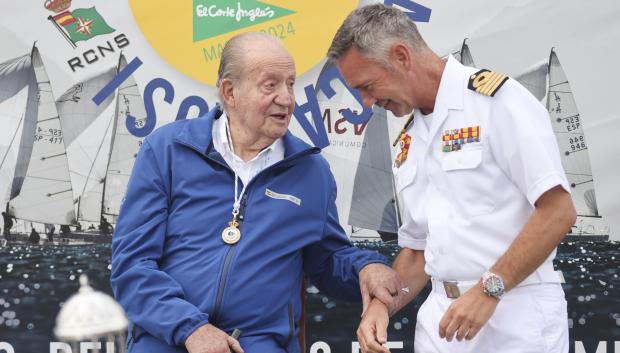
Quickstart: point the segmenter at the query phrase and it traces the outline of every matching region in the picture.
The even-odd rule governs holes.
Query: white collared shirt
[[[261,151],[252,159],[246,162],[234,153],[234,148],[229,142],[229,128],[227,115],[224,112],[219,119],[215,119],[212,131],[213,145],[216,151],[220,153],[229,166],[238,176],[242,180],[243,185],[247,185],[255,176],[268,167],[284,159],[284,145],[281,137],[269,146]]]
[[[406,132],[411,138],[407,159],[398,167],[394,167],[396,187],[401,204],[402,224],[399,230],[399,246],[425,251],[426,273],[442,281],[451,280],[465,281],[476,280],[498,260],[520,232],[534,210],[534,204],[543,193],[558,184],[570,192],[548,112],[528,91],[511,78],[490,98],[467,88],[469,79],[478,69],[464,67],[450,56],[443,72],[432,117],[427,127],[419,110],[414,113],[414,120]],[[443,152],[442,136],[448,131],[470,128],[479,128],[479,140],[463,144],[461,149]],[[546,280],[557,276],[553,270],[554,251],[533,275]]]

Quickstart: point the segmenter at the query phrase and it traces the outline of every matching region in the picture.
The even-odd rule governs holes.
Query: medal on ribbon
[[[395,160],[395,166],[398,168],[406,161],[408,154],[411,142],[411,136],[405,133],[400,136],[399,143],[400,151]]]
[[[239,223],[236,220],[236,215],[235,215],[232,221],[228,223],[229,227],[225,228],[222,233],[222,240],[226,243],[230,245],[235,244],[240,240],[241,234],[240,230],[238,228]]]

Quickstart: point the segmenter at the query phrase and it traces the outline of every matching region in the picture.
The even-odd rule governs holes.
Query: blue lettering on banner
[[[295,104],[294,116],[300,124],[304,131],[308,136],[316,147],[323,148],[329,145],[327,133],[323,124],[321,114],[316,95],[316,92],[313,85],[309,85],[304,88],[304,90],[307,100],[307,102],[302,105]],[[306,113],[310,112],[316,131],[311,125],[306,117]]]
[[[209,111],[209,107],[206,101],[202,98],[198,96],[189,96],[183,100],[180,106],[175,120],[182,120],[188,117],[189,110],[193,105],[199,109],[199,114],[195,117],[200,117],[204,115]]]
[[[316,90],[313,85],[309,85],[304,88],[307,101],[305,104],[301,105],[296,104],[294,113],[295,117],[311,140],[316,147],[323,148],[329,145],[327,133],[323,124],[320,109],[317,98],[317,92],[322,91],[329,100],[336,94],[330,83],[334,80],[339,80],[355,98],[359,104],[363,106],[362,98],[358,91],[351,88],[346,82],[335,65],[325,71],[319,78]],[[372,117],[372,109],[364,107],[363,111],[359,114],[354,113],[351,109],[347,108],[340,111],[343,117],[352,124],[364,124]],[[306,117],[306,113],[310,113],[315,127],[313,128]]]
[[[153,99],[153,95],[156,90],[160,88],[164,90],[164,100],[168,103],[172,103],[174,98],[174,88],[170,82],[162,78],[155,78],[148,83],[144,90],[143,96],[146,114],[146,120],[143,127],[136,127],[136,118],[130,114],[127,114],[125,124],[128,131],[133,135],[137,137],[144,137],[150,134],[156,126],[157,116]],[[122,83],[127,79],[142,65],[142,61],[136,57],[130,63],[117,73],[117,75],[96,94],[92,99],[95,104],[99,105],[119,88]],[[202,98],[198,96],[188,96],[181,103],[175,120],[181,120],[186,118],[191,107],[198,107],[198,117],[207,113],[209,109],[208,103]]]
[[[136,57],[121,70],[117,74],[114,78],[99,91],[92,99],[95,103],[95,104],[99,105],[109,96],[130,76],[142,65],[142,61],[137,57]]]
[[[432,10],[429,8],[410,0],[385,0],[384,5],[391,7],[396,5],[402,8],[407,15],[412,21],[419,22],[429,22]]]
[[[335,65],[333,66],[325,72],[326,73],[319,78],[318,84],[320,89],[330,100],[336,93],[331,86],[331,81],[335,79],[341,81],[358,102],[363,106],[363,100],[358,90],[355,90],[348,85]],[[367,122],[372,115],[372,109],[364,106],[362,113],[358,115],[354,113],[348,108],[342,110],[341,113],[346,120],[352,124],[363,124]]]
[[[330,100],[336,93],[331,84],[334,79],[341,82],[363,107],[362,98],[358,91],[351,88],[343,78],[336,66],[332,66],[322,74],[318,81],[317,86],[309,85],[304,88],[307,102],[301,105],[296,102],[293,114],[314,145],[322,149],[329,145],[328,135],[322,120],[322,116],[316,95],[321,90]],[[136,137],[145,137],[153,131],[156,125],[157,115],[153,98],[154,92],[158,89],[164,89],[164,101],[170,104],[174,101],[175,91],[173,85],[164,78],[155,78],[146,85],[143,94],[146,116],[144,126],[136,127],[136,118],[130,114],[126,115],[125,125],[128,131]],[[116,89],[142,65],[142,61],[137,56],[91,99],[98,105],[115,92]],[[175,120],[182,120],[188,117],[189,111],[193,106],[198,108],[198,117],[206,114],[209,110],[209,105],[204,99],[198,96],[189,96],[182,101],[178,110]],[[348,108],[340,111],[343,117],[353,125],[364,125],[372,115],[372,108],[365,108],[359,115]],[[313,123],[312,125],[306,116],[309,112]]]
[[[172,103],[174,96],[174,89],[170,82],[162,78],[155,78],[146,85],[144,92],[144,102],[146,113],[146,121],[144,126],[140,128],[135,126],[135,117],[128,114],[125,123],[128,131],[135,136],[140,137],[144,137],[151,133],[155,126],[156,120],[156,113],[153,98],[153,94],[156,89],[161,88],[164,90],[164,100],[168,103]]]

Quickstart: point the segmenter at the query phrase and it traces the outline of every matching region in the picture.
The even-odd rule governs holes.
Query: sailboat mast
[[[119,90],[118,87],[115,91],[116,100],[115,105],[115,109],[113,118],[113,122],[112,133],[110,143],[110,147],[108,155],[107,164],[105,170],[105,174],[103,184],[103,189],[101,201],[101,217],[103,217],[105,213],[105,198],[106,192],[107,176],[111,161],[116,134],[117,126],[118,122],[119,102]],[[121,64],[124,57],[122,52],[120,53],[117,68],[117,75],[121,68]]]
[[[102,148],[105,141],[105,137],[110,129],[110,126],[115,119],[116,113],[115,110],[114,116],[109,122],[103,135],[104,137],[99,145],[92,164],[91,165],[88,173],[86,182],[85,182],[79,197],[78,210],[78,219],[81,212],[81,197],[86,193],[86,189],[88,186],[88,181],[91,177],[93,173],[95,166],[95,162],[99,156]],[[105,175],[104,173],[103,183],[105,188]],[[101,208],[103,208],[103,200],[102,204]],[[102,193],[102,199],[104,196]],[[106,171],[107,173],[107,166]]]

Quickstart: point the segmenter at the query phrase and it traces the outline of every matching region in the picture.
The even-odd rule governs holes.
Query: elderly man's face
[[[396,116],[402,116],[411,112],[415,108],[407,91],[408,84],[404,81],[404,75],[400,74],[394,70],[390,70],[375,61],[371,60],[364,56],[355,48],[351,48],[337,61],[337,65],[346,82],[353,88],[359,91],[365,107],[371,107],[375,104],[389,110]]]
[[[239,85],[235,89],[236,94],[235,115],[247,132],[260,138],[266,138],[273,141],[281,137],[286,133],[295,105],[294,92],[293,88],[295,80],[295,67],[292,57],[282,48],[270,45],[256,48],[251,48],[246,55],[245,62],[247,63]]]

